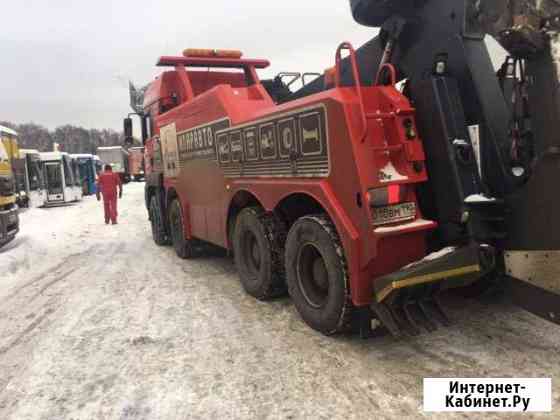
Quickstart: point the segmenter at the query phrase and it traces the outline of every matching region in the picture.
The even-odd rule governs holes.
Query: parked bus
[[[46,186],[44,178],[43,165],[40,154],[37,150],[27,149],[19,149],[19,159],[17,159],[15,164],[16,180],[16,192],[18,196],[18,204],[22,207],[26,207],[30,208],[41,207],[45,205],[47,198]]]
[[[45,152],[39,154],[43,165],[44,175],[46,180],[47,198],[46,205],[55,205],[73,202],[76,200],[75,183],[70,156],[66,153],[58,152]]]
[[[130,182],[129,159],[129,154],[123,147],[119,146],[112,146],[110,147],[97,147],[97,153],[101,160],[106,164],[110,164],[112,167],[114,172],[119,174],[123,182]]]
[[[73,154],[72,157],[77,159],[79,168],[79,174],[80,180],[82,187],[83,195],[92,195],[96,193],[96,177],[97,173],[94,155],[90,154]]]

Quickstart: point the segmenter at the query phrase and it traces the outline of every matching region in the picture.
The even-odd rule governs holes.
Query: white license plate
[[[402,203],[395,205],[380,207],[374,207],[374,225],[376,226],[394,223],[414,219],[416,216],[416,203]]]

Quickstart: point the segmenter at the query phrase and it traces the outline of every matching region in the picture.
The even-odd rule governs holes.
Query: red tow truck
[[[442,314],[433,286],[438,281],[450,286],[468,284],[491,268],[479,262],[480,247],[471,245],[445,250],[439,258],[420,264],[395,278],[385,277],[427,256],[426,237],[438,224],[424,218],[417,202],[416,186],[427,180],[424,150],[416,128],[414,111],[408,99],[394,87],[394,68],[387,66],[393,82],[372,87],[340,85],[341,53],[346,49],[352,58],[354,79],[360,80],[353,48],[345,42],[337,51],[334,76],[326,81],[333,86],[325,91],[278,106],[258,78],[257,69],[268,68],[268,60],[244,59],[239,51],[186,50],[183,56],[159,58],[158,66],[172,68],[160,75],[146,90],[141,114],[146,151],[146,204],[149,210],[154,241],[160,245],[171,242],[180,258],[193,258],[198,240],[208,242],[232,250],[244,289],[258,299],[267,299],[289,291],[300,314],[310,326],[326,334],[332,334],[346,328],[358,312],[366,324],[373,315],[397,333],[386,305],[397,305],[402,292],[413,285],[421,291],[415,298],[428,313]],[[124,127],[132,127],[128,118]]]

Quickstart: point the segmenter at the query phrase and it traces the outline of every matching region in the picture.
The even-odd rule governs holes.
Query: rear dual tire
[[[289,293],[299,314],[310,327],[328,336],[346,330],[350,323],[353,306],[351,300],[347,267],[346,261],[341,243],[335,228],[329,218],[324,215],[302,217],[294,223],[287,237],[285,255],[286,277]]]
[[[238,215],[233,235],[233,243],[235,263],[244,289],[250,295],[260,300],[266,300],[284,294],[287,288],[297,310],[304,321],[312,328],[326,335],[330,335],[346,330],[350,323],[353,307],[351,301],[346,260],[336,229],[328,217],[324,215],[310,216],[303,217],[296,221],[287,235],[285,223],[272,213],[265,213],[261,208],[246,208]]]

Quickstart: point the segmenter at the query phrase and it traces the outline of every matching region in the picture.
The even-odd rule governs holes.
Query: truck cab
[[[44,175],[46,181],[47,195],[46,205],[50,206],[70,203],[76,200],[76,194],[74,190],[75,182],[70,156],[66,153],[58,152],[44,152],[39,154],[43,165]]]
[[[37,150],[29,149],[20,149],[19,154],[19,159],[17,165],[19,174],[17,183],[18,195],[23,205],[29,208],[42,207],[46,204],[47,194],[45,184],[43,166],[41,159],[40,154]]]
[[[0,126],[0,247],[12,240],[19,231],[19,224],[18,207],[16,203],[15,178],[13,167],[14,162],[18,152],[17,132],[7,127]]]

